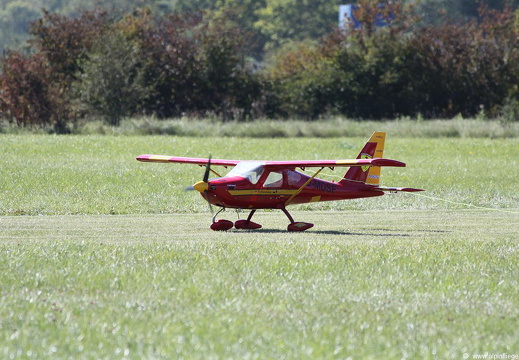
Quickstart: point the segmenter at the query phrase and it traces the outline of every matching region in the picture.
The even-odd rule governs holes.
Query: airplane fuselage
[[[384,195],[383,191],[374,190],[372,186],[363,183],[349,182],[333,182],[311,177],[303,173],[293,170],[286,169],[278,173],[283,176],[277,184],[265,184],[269,174],[264,174],[256,184],[252,184],[249,180],[242,177],[226,177],[209,180],[208,189],[202,196],[207,196],[207,200],[215,205],[227,208],[256,209],[280,209],[290,204],[298,204],[314,202],[343,200],[360,198],[373,197]]]

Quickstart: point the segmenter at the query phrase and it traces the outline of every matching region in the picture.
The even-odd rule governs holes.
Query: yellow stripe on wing
[[[162,155],[152,155],[145,161],[154,162],[169,162],[170,156]]]
[[[338,160],[336,161],[336,165],[349,166],[353,166],[359,164],[359,159],[348,159],[344,160]]]

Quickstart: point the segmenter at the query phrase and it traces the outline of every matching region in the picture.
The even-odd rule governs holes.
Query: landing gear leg
[[[257,210],[251,210],[247,219],[245,220],[240,220],[236,221],[234,225],[236,229],[258,229],[262,227],[262,225],[252,222],[251,219],[254,214]]]
[[[212,222],[215,223],[216,221],[216,217],[222,212],[226,210],[225,207],[222,207],[220,210],[213,215]]]
[[[250,221],[252,217],[256,211],[257,210],[252,210],[249,214],[248,218],[247,218],[246,222],[250,222]]]
[[[294,223],[294,220],[290,213],[285,209],[287,208],[282,208],[281,210],[283,211],[290,221],[292,223]]]
[[[288,225],[287,230],[291,232],[301,232],[313,227],[314,225],[310,223],[300,222],[295,222],[293,218],[290,213],[285,209],[287,208],[281,208],[281,209],[288,218],[290,220],[290,224]]]
[[[217,221],[216,220],[217,215],[221,212],[226,210],[223,206],[213,217],[212,222],[210,228],[215,231],[225,231],[230,229],[233,227],[233,223],[231,221],[222,219]]]

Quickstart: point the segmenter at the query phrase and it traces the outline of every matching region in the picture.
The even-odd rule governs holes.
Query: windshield
[[[252,184],[256,184],[261,176],[263,172],[263,162],[248,161],[244,161],[239,163],[224,177],[232,177],[236,176],[243,177],[249,180]]]

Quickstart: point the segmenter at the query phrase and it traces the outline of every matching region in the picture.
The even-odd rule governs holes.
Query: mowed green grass
[[[208,212],[207,206],[198,194],[184,191],[185,187],[202,179],[204,169],[196,166],[176,164],[153,164],[136,162],[135,157],[141,154],[150,153],[180,156],[207,157],[210,153],[215,158],[267,160],[300,159],[334,159],[355,158],[370,134],[363,138],[341,138],[323,139],[301,138],[279,139],[217,138],[191,138],[160,136],[59,136],[37,135],[0,135],[0,215],[109,214]],[[517,188],[519,139],[456,139],[450,138],[426,139],[398,138],[398,134],[387,134],[385,157],[407,162],[407,168],[383,168],[382,173],[382,185],[426,188],[426,195],[482,207],[501,208],[519,208],[519,196]],[[387,209],[440,209],[465,206],[433,200],[411,194],[397,194],[374,199],[314,204],[299,208],[312,210]],[[338,168],[334,172],[328,171],[322,175],[342,176],[346,170]],[[228,170],[221,168],[223,174]]]
[[[274,213],[259,213],[256,220],[269,225],[269,231],[216,233],[206,228],[207,217],[202,214],[154,215],[2,217],[0,241],[0,353],[5,358],[181,358],[192,359],[225,358],[296,359],[421,358],[462,359],[464,354],[499,353],[518,354],[519,286],[519,215],[473,210],[394,210],[390,211],[296,212],[297,218],[318,223],[318,230],[297,234],[285,232],[286,221]]]
[[[448,202],[406,194],[388,195],[383,198],[292,207],[296,220],[316,223],[314,228],[302,234],[286,233],[287,219],[279,211],[258,212],[254,219],[265,227],[258,232],[211,232],[207,206],[199,195],[182,189],[201,178],[204,169],[185,165],[147,164],[134,161],[135,156],[145,153],[248,159],[330,159],[355,157],[366,138],[314,139],[269,139],[85,136],[0,135],[0,291],[0,356],[7,358],[174,358],[297,359],[464,358],[481,353],[519,354],[519,307],[519,202],[517,187],[519,139],[414,139],[388,134],[385,156],[409,163],[407,168],[383,169],[382,185],[421,187],[428,190],[424,195],[442,198]],[[236,213],[228,211],[222,216],[235,221]],[[467,203],[492,210],[475,209],[459,203]],[[341,170],[326,174],[343,175]]]

